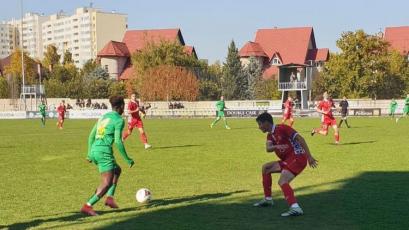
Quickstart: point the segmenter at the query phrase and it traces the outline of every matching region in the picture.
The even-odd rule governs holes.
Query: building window
[[[281,63],[280,59],[277,57],[276,57],[272,59],[271,64],[274,65],[280,65]]]

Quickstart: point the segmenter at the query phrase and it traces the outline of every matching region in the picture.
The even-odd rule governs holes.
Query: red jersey
[[[293,102],[288,100],[284,103],[284,109],[285,107],[284,112],[284,114],[291,114],[293,109]]]
[[[322,111],[327,113],[328,114],[323,114],[323,120],[326,121],[335,119],[332,113],[332,108],[335,107],[333,101],[331,100],[321,100],[318,105],[318,109],[322,110]]]
[[[128,111],[132,111],[138,109],[139,107],[139,102],[135,101],[137,102],[130,101],[128,104]],[[139,111],[135,112],[130,114],[132,118],[137,119],[141,120],[139,119],[141,119],[139,115]]]
[[[301,144],[296,141],[295,138],[298,134],[295,130],[290,127],[286,125],[274,125],[272,130],[271,132],[267,134],[267,142],[272,142],[274,146],[275,145],[285,145],[288,147],[285,149],[279,149],[275,150],[276,155],[282,160],[284,161],[295,157],[306,157],[304,148],[301,145]]]
[[[65,105],[61,105],[57,107],[57,111],[60,117],[64,117],[66,110],[66,109]]]

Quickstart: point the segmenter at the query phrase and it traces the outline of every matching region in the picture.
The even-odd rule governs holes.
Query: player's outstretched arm
[[[295,142],[296,141],[303,147],[306,152],[306,153],[310,167],[315,168],[318,166],[318,161],[315,159],[313,157],[305,140],[301,135],[297,135],[295,138]]]
[[[95,124],[89,136],[88,141],[88,149],[87,160],[90,161],[91,161],[91,150],[93,143],[94,143],[97,129],[97,124]]]
[[[125,148],[123,144],[122,138],[122,134],[124,126],[124,122],[122,119],[116,124],[115,128],[114,137],[114,142],[118,150],[123,158],[128,164],[131,168],[133,166],[134,162],[128,155]]]

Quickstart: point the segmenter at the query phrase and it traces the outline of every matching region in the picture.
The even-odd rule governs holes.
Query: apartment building
[[[2,23],[0,23],[0,59],[7,57],[10,53],[11,49],[10,50],[11,40],[12,38],[10,33],[11,31],[11,26],[8,24],[4,22]]]
[[[105,44],[111,40],[117,40],[122,39],[127,28],[127,15],[113,12],[104,12],[95,8],[82,7],[76,9],[75,13],[70,15],[62,12],[47,16],[35,13],[26,13],[23,18],[17,20],[13,19],[0,24],[0,58],[7,57],[15,49],[20,47],[20,40],[22,35],[23,49],[33,58],[41,60],[48,45],[56,45],[58,52],[63,58],[63,53],[68,50],[73,54],[73,59],[77,67],[82,67],[83,64],[90,59],[95,59],[99,50],[103,48]]]
[[[48,20],[42,24],[42,50],[45,51],[48,45],[54,45],[58,48],[58,53],[62,55],[67,50],[71,52],[76,66],[80,67],[90,59],[95,59],[97,55],[98,50],[101,50],[108,41],[122,39],[125,33],[127,26],[127,16],[124,14],[120,14],[113,12],[103,12],[94,8],[77,8],[74,15],[68,15],[62,12],[50,16]]]

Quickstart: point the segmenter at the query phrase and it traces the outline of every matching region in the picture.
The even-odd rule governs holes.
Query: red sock
[[[272,195],[271,189],[272,183],[272,181],[271,174],[262,174],[262,180],[264,191],[265,198],[266,197],[271,197]]]
[[[140,134],[140,139],[143,144],[147,144],[148,143],[146,134],[144,133],[146,132]]]
[[[290,206],[295,203],[297,203],[296,198],[295,198],[293,190],[288,183],[286,183],[280,186],[283,192],[284,196],[287,201],[288,205]]]
[[[340,139],[340,138],[339,134],[335,134],[334,137],[335,135],[335,139],[338,143]]]
[[[129,134],[129,132],[128,131],[124,131],[123,134],[123,140],[126,140],[128,138]]]

